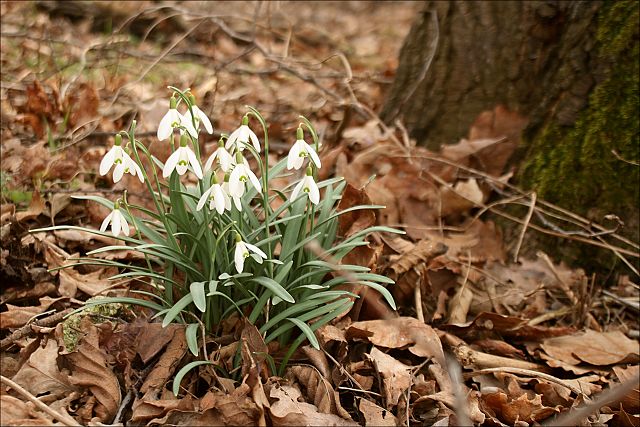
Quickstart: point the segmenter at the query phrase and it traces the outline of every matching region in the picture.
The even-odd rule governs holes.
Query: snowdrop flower
[[[245,183],[249,180],[259,193],[262,191],[261,185],[258,179],[249,166],[246,160],[242,156],[241,152],[236,152],[236,165],[231,173],[229,181],[229,195],[240,198],[244,194],[245,188]]]
[[[188,138],[186,135],[182,135],[180,141],[180,146],[167,160],[163,169],[163,177],[166,178],[170,176],[174,169],[179,175],[183,175],[186,172],[189,165],[190,164],[195,174],[199,179],[203,179],[203,175],[201,167],[193,151],[187,146]]]
[[[251,142],[256,151],[260,153],[260,144],[256,135],[248,126],[248,116],[244,115],[241,126],[231,133],[227,141],[226,145],[226,149],[230,150],[231,147],[235,146],[238,151],[241,151],[245,149],[245,144]]]
[[[200,123],[203,123],[206,130],[209,134],[213,134],[213,128],[211,123],[209,119],[206,115],[195,103],[195,97],[191,94],[190,98],[192,106],[190,111],[188,109],[184,116],[185,120],[191,124],[196,123],[195,129],[198,130],[200,126]],[[194,112],[192,117],[191,112]],[[195,115],[195,120],[193,119]]]
[[[321,167],[320,159],[313,148],[303,140],[303,129],[298,126],[297,133],[297,139],[289,152],[287,162],[287,168],[288,170],[301,168],[304,162],[305,157],[310,157],[317,168]]]
[[[311,166],[309,166],[306,171],[306,175],[296,186],[293,191],[291,195],[291,200],[296,200],[301,191],[308,194],[310,201],[316,205],[319,203],[319,190],[317,185],[313,179]]]
[[[114,209],[103,221],[100,228],[100,232],[105,232],[109,224],[111,224],[111,229],[114,236],[117,237],[120,233],[122,231],[124,235],[128,236],[130,231],[129,226],[124,216],[120,211],[119,206],[119,201],[116,201],[114,205]]]
[[[197,204],[196,210],[200,211],[203,207],[208,199],[209,201],[209,206],[210,210],[215,209],[221,216],[225,209],[230,210],[231,204],[229,197],[223,190],[221,185],[217,183],[215,175],[212,176],[213,184],[208,190],[203,193]]]
[[[231,195],[229,191],[229,181],[230,175],[228,172],[225,176],[225,180],[222,186],[224,193],[228,195],[232,199],[235,206],[238,211],[242,210],[241,198],[236,196]],[[225,209],[231,211],[231,201],[228,197],[225,201]]]
[[[218,144],[218,147],[214,153],[209,157],[204,166],[204,170],[205,172],[211,169],[216,158],[221,168],[225,173],[229,171],[232,166],[234,161],[231,155],[225,148],[221,138]]]
[[[251,244],[243,242],[241,238],[240,234],[236,233],[236,246],[234,256],[234,261],[236,269],[239,274],[243,272],[244,265],[244,261],[246,257],[251,256],[249,251],[253,252],[260,257],[256,260],[262,265],[262,258],[267,259],[267,255],[263,251],[257,247]]]
[[[176,108],[177,101],[173,95],[170,99],[170,108],[161,120],[158,127],[157,136],[160,141],[167,139],[173,132],[174,128],[181,126],[183,126],[193,138],[198,138],[198,131],[193,126],[192,121],[181,115]]]
[[[121,145],[122,143],[122,136],[116,133],[115,138],[114,145],[106,154],[100,163],[99,170],[100,175],[103,176],[107,174],[113,165],[115,165],[113,177],[114,184],[120,181],[125,173],[129,173],[139,178],[141,182],[144,182],[144,178],[140,168],[124,150]]]

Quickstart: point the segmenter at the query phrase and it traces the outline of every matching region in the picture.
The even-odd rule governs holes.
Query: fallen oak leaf
[[[411,366],[406,365],[374,347],[367,356],[373,363],[377,371],[383,379],[383,394],[386,405],[386,409],[390,410],[398,404],[400,398],[411,385],[412,379],[411,370]]]

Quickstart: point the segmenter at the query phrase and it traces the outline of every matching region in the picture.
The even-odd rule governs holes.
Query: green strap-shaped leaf
[[[197,337],[199,327],[199,323],[193,323],[189,324],[185,330],[185,335],[186,339],[189,349],[194,356],[198,356],[198,352],[199,352],[198,348]]]
[[[190,292],[192,296],[194,304],[203,314],[206,310],[206,298],[204,286],[205,286],[205,282],[193,282],[190,286]]]
[[[320,350],[319,342],[318,342],[317,338],[314,333],[311,329],[306,323],[299,320],[295,318],[289,318],[285,319],[288,320],[295,324],[299,328],[300,328],[311,344],[315,349]]]
[[[198,366],[209,364],[209,365],[213,363],[209,361],[195,361],[186,365],[177,373],[175,378],[173,382],[173,387],[172,391],[177,397],[179,390],[181,381],[186,374],[192,369]]]

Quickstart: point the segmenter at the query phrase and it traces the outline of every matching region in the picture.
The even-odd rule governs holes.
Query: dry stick
[[[81,425],[68,415],[62,414],[52,409],[28,391],[18,384],[2,375],[0,375],[0,382],[13,389],[19,394],[31,402],[38,408],[55,419],[60,421],[67,426],[77,426]]]
[[[640,380],[640,375],[636,375],[629,380],[624,382],[617,386],[608,389],[600,393],[591,401],[574,410],[571,410],[544,425],[550,427],[554,427],[579,425],[582,420],[601,408],[603,406],[614,403],[620,400],[630,392],[638,387],[638,383]]]
[[[447,362],[448,372],[451,378],[451,382],[455,398],[455,414],[457,419],[458,425],[465,426],[473,426],[473,424],[469,418],[466,397],[463,391],[462,385],[463,383],[462,373],[460,365],[454,357],[447,356]]]
[[[548,374],[532,370],[510,367],[501,367],[497,368],[487,368],[463,374],[464,379],[468,379],[475,376],[491,373],[499,373],[503,372],[528,376],[538,377],[557,384],[567,388],[578,395],[584,394],[581,390],[563,380]]]
[[[418,279],[415,283],[414,288],[414,297],[416,308],[416,315],[419,321],[420,320],[424,324],[425,320],[422,304],[421,285],[421,284],[419,280]]]
[[[526,217],[525,216],[524,224],[521,231],[514,253],[514,262],[517,263],[518,261],[518,256],[529,224],[531,220],[533,214],[535,210],[535,205],[537,196],[535,192],[532,192],[531,196],[531,200],[529,210]]]
[[[0,350],[3,350],[16,341],[28,335],[33,332],[32,326],[49,327],[58,323],[63,320],[64,316],[65,316],[73,311],[73,309],[69,308],[61,312],[59,312],[45,318],[27,324],[13,332],[12,334],[0,341]]]

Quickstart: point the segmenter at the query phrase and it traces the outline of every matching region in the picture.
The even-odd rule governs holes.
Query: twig
[[[503,372],[541,378],[551,382],[553,382],[569,389],[577,395],[583,395],[584,393],[579,389],[563,380],[548,374],[532,370],[510,367],[499,367],[497,368],[488,368],[462,374],[464,378],[468,379],[475,376],[491,373],[499,373]],[[571,424],[562,424],[565,425],[573,425]]]
[[[425,320],[422,304],[421,285],[420,280],[416,280],[414,287],[414,295],[416,310],[416,315],[419,321],[420,320],[424,324]]]
[[[3,350],[16,341],[28,335],[33,332],[32,326],[45,327],[49,327],[62,321],[65,316],[73,311],[73,309],[69,308],[42,319],[34,321],[33,323],[29,323],[16,330],[10,335],[0,341],[0,350]]]
[[[465,426],[473,426],[468,414],[466,397],[464,394],[462,386],[463,382],[461,369],[460,365],[455,358],[448,355],[447,358],[447,366],[455,398],[455,414],[457,419],[458,425]]]
[[[634,377],[624,382],[617,386],[608,389],[598,394],[593,401],[585,404],[577,409],[571,410],[544,425],[549,427],[556,426],[567,426],[580,425],[580,421],[582,420],[605,405],[614,403],[620,400],[630,392],[638,387],[638,383],[640,380],[640,375],[635,375]]]
[[[537,196],[535,192],[532,192],[531,196],[531,200],[529,210],[525,218],[524,222],[514,253],[514,262],[517,263],[518,261],[518,256],[529,224],[532,216],[535,210],[535,205]]]
[[[13,389],[19,394],[34,404],[36,407],[52,417],[58,420],[67,426],[78,426],[81,425],[69,416],[62,414],[52,409],[28,391],[18,384],[2,375],[0,375],[0,382]]]
[[[629,160],[623,158],[618,154],[616,150],[611,150],[612,154],[619,160],[634,166],[640,166],[640,163]]]

